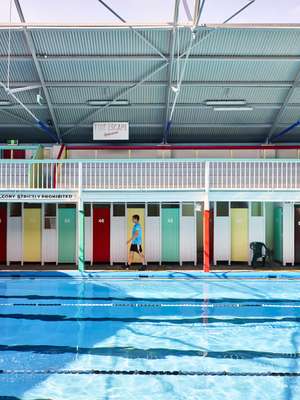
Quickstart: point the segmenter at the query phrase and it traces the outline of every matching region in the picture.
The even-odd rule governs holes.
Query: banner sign
[[[103,123],[97,122],[93,124],[93,140],[104,140],[108,141],[117,140],[128,140],[129,138],[129,123],[127,122],[105,122]]]
[[[50,202],[62,202],[77,201],[78,197],[77,198],[77,194],[53,193],[25,193],[24,192],[4,193],[2,193],[4,192],[0,193],[0,202],[3,201],[26,201],[31,202],[29,201],[39,202],[43,201],[45,202],[49,201]]]

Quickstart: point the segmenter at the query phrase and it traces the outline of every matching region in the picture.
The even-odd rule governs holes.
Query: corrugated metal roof
[[[290,106],[286,108],[280,120],[280,122],[285,123],[290,123],[290,124],[300,119],[300,106],[298,106],[292,107]]]
[[[208,59],[201,60],[190,59],[187,64],[185,80],[200,81],[282,81],[288,81],[293,80],[300,69],[300,61],[274,60],[265,61],[260,60],[206,60]],[[174,71],[173,76],[173,80],[176,80],[176,74]],[[185,61],[181,61],[182,65]]]
[[[93,54],[102,55],[154,55],[158,53],[135,33],[131,30],[127,29],[116,29],[112,30],[106,29],[100,30],[87,30],[83,29],[75,30],[49,29],[47,30],[33,30],[32,34],[37,53],[41,54],[62,55],[75,55],[79,54],[84,55],[89,55]],[[165,30],[153,29],[148,30],[142,29],[136,29],[142,35],[152,44],[164,53],[168,51],[168,44],[169,32]]]
[[[196,46],[194,48],[190,54],[194,55],[214,54],[225,55],[299,55],[300,51],[300,31],[296,29],[231,29],[223,28],[215,31],[211,33]],[[204,28],[204,32],[199,31],[199,40],[209,32]]]
[[[17,109],[19,110],[13,109],[12,110],[8,107],[3,107],[5,108],[0,109],[0,112],[1,116],[0,116],[2,125],[3,124],[17,124],[21,122],[18,118],[18,117],[24,119],[28,121],[28,123],[35,124],[35,123],[34,119],[22,108]],[[35,116],[41,120],[46,121],[51,118],[50,117],[48,110],[45,108],[39,109],[35,108],[31,110]],[[10,117],[7,113],[12,114],[10,115],[15,115],[16,117]],[[31,108],[30,105],[29,108]],[[1,112],[2,109],[3,112]]]
[[[18,55],[25,55],[30,54],[30,52],[26,43],[23,32],[19,30],[18,31],[12,30],[11,31],[11,54]],[[8,43],[9,41],[9,35],[8,30],[0,30],[0,55],[7,55],[9,51]]]
[[[293,93],[290,99],[290,103],[300,103],[300,87],[298,88],[296,88]]]
[[[184,81],[189,83],[182,86],[174,116],[170,140],[182,142],[251,142],[264,141],[287,95],[300,68],[300,29],[280,28],[257,29],[253,28],[234,28],[211,31],[201,26],[197,35],[208,35],[192,51],[192,55],[200,58],[188,60]],[[129,29],[31,29],[37,54],[42,56],[48,54],[49,58],[40,58],[40,63],[59,124],[74,125],[96,109],[86,107],[88,100],[111,100],[164,64],[153,49]],[[167,66],[152,76],[149,84],[136,87],[120,97],[129,101],[130,107],[113,107],[95,113],[83,123],[91,123],[95,121],[128,121],[141,127],[130,127],[130,141],[160,142],[165,123],[165,106],[168,84]],[[205,100],[241,99],[253,105],[253,111],[235,112],[216,112],[211,109],[192,107],[182,108],[182,104],[203,104]],[[40,83],[32,59],[11,58],[11,82]],[[169,52],[170,29],[137,29],[164,54]],[[299,118],[300,102],[300,88],[296,88],[289,101],[294,106],[286,108],[281,121],[288,124]],[[30,56],[22,30],[12,30],[12,54]],[[79,127],[66,136],[67,141],[91,141],[92,128]],[[18,123],[14,116],[9,116],[0,110],[0,133],[5,141],[7,133],[5,125]],[[191,36],[190,29],[180,29],[178,42],[182,53],[187,47]],[[36,101],[37,89],[19,93],[18,97],[31,107]],[[0,56],[8,53],[7,30],[0,30]],[[7,78],[7,59],[1,57],[0,62],[0,80],[5,83]],[[30,121],[31,117],[22,109],[15,109],[15,102],[11,99],[14,106],[6,110]],[[34,107],[34,113],[44,120],[50,119],[46,106],[40,108]],[[26,134],[32,137],[27,127],[15,128],[15,135],[24,140]],[[284,136],[284,140],[294,141],[300,138],[299,128]],[[0,99],[7,99],[6,93],[0,89]],[[260,82],[267,82],[270,87],[260,87]],[[208,129],[201,127],[203,123],[212,125]],[[91,87],[75,86],[83,82]],[[229,129],[225,124],[238,124]],[[238,59],[233,56],[253,56]],[[207,81],[210,87],[200,86]],[[270,127],[262,127],[258,124],[266,124]],[[176,69],[173,75],[174,82],[176,78]],[[212,57],[201,58],[201,54]],[[94,56],[94,58],[85,58],[81,56]],[[59,56],[73,56],[68,59]],[[175,97],[171,90],[171,100]],[[222,59],[214,56],[227,56]],[[221,83],[222,87],[212,85]],[[66,86],[59,87],[59,83]]]
[[[214,111],[213,108],[200,109],[194,108],[177,108],[174,114],[174,124],[178,123],[181,124],[193,122],[194,123],[209,123],[213,122],[217,124],[224,123],[239,123],[243,124],[260,123],[271,123],[274,119],[279,110],[271,109],[255,109],[255,108],[251,111]]]
[[[52,101],[58,104],[84,104],[89,100],[98,99],[107,100],[111,100],[121,92],[119,91],[126,89],[126,86],[118,87],[104,86],[99,87],[52,87],[48,88]],[[128,100],[130,104],[135,103],[145,104],[152,103],[163,103],[165,100],[165,87],[157,86],[142,86],[142,85],[135,88],[124,95],[124,99]]]
[[[31,59],[25,60],[11,61],[10,70],[10,81],[25,81],[34,82],[38,81],[38,78],[34,64]],[[8,65],[7,60],[0,60],[0,79],[2,82],[7,80],[7,66]]]
[[[41,63],[42,69],[44,76],[47,81],[57,81],[61,82],[76,81],[131,81],[139,81],[157,69],[165,63],[163,61],[147,60],[109,60],[100,58],[97,60],[46,60]],[[151,80],[155,81],[166,80],[166,68],[165,68],[152,76]]]
[[[35,90],[27,91],[26,91],[18,93],[18,98],[23,102],[27,104],[31,104],[36,103],[36,96],[38,92],[38,89]],[[3,100],[8,100],[13,104],[17,104],[16,100],[7,94],[3,88],[1,86],[0,88],[0,99]]]
[[[98,109],[94,107],[89,108],[81,109],[55,109],[55,113],[58,117],[59,123],[65,124],[69,124],[75,121],[81,120],[87,116],[91,113],[96,112],[84,122],[86,123],[100,122],[119,121],[127,121],[131,123],[144,123],[145,120],[148,124],[155,123],[162,121],[163,115],[163,109],[147,108],[148,109],[125,107],[116,107],[108,108],[105,110]]]
[[[245,100],[249,103],[282,103],[284,100],[288,92],[288,88],[272,87],[232,87],[229,82],[227,87],[208,87],[190,86],[186,85],[181,87],[181,91],[178,98],[179,103],[192,103],[196,104],[204,102],[207,100],[224,99],[241,99]],[[172,98],[173,100],[175,95],[173,92]]]

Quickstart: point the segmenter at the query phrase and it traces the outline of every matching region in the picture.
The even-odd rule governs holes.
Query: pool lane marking
[[[0,370],[0,374],[8,374],[12,375],[19,374],[27,374],[31,375],[44,374],[54,374],[69,375],[73,374],[82,375],[133,375],[137,376],[144,375],[148,375],[152,376],[155,375],[178,376],[211,376],[248,377],[300,377],[300,372],[275,372],[271,371],[261,372],[240,372],[218,371],[189,371],[175,370],[171,371],[161,370],[100,370],[96,369],[84,370],[56,370],[52,369],[38,370],[26,370]]]
[[[202,308],[244,308],[251,307],[274,308],[300,308],[300,305],[284,304],[286,305],[268,304],[232,304],[228,303],[220,304],[204,304],[184,303],[180,304],[158,303],[0,303],[0,307],[16,307],[20,306],[33,307],[100,307],[104,308],[113,307],[124,307],[147,308],[172,308],[177,307]]]

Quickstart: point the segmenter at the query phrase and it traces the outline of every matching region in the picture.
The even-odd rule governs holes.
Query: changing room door
[[[106,207],[98,207],[94,206],[93,211],[93,263],[102,262],[110,262],[110,208]]]
[[[5,263],[6,261],[6,256],[7,236],[7,209],[5,204],[0,205],[0,263]]]
[[[127,236],[128,240],[131,238],[133,225],[132,218],[135,214],[139,215],[139,222],[141,226],[142,230],[142,248],[144,255],[145,253],[145,209],[143,208],[134,208],[128,207],[127,210]],[[134,253],[133,262],[140,262],[140,258],[137,253]],[[129,242],[128,247],[128,251],[129,253],[130,244]]]
[[[295,206],[294,218],[295,230],[295,263],[300,263],[300,206],[296,205],[298,206]]]
[[[59,226],[58,237],[58,263],[75,263],[76,257],[76,208],[74,207],[72,208],[59,208],[58,211]]]
[[[25,159],[25,150],[4,150],[3,153],[3,158],[6,159]]]
[[[283,209],[280,207],[275,207],[274,210],[274,259],[282,262],[283,258]]]
[[[231,211],[231,261],[239,261],[243,262],[248,261],[249,254],[248,231],[248,208],[232,208]]]
[[[23,256],[24,262],[37,262],[41,261],[41,208],[24,208],[24,218],[23,241]]]
[[[162,208],[162,261],[169,262],[179,262],[179,208]]]

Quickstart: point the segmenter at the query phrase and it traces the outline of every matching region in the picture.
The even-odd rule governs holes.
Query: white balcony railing
[[[171,160],[77,160],[0,160],[0,190],[29,190],[40,189],[51,190],[61,189],[78,190],[81,184],[82,190],[172,190],[204,190],[208,188],[212,190],[300,190],[300,161],[294,160],[202,160],[196,159],[175,159]]]

